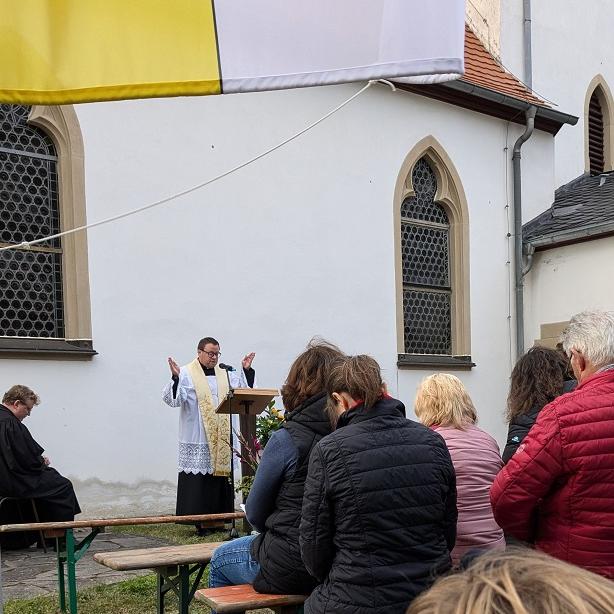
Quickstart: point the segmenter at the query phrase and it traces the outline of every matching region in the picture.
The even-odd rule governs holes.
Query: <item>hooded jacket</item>
[[[305,614],[385,614],[404,613],[411,600],[430,585],[437,576],[451,568],[450,552],[454,546],[457,520],[455,474],[445,442],[438,434],[418,423],[403,417],[401,402],[385,397],[367,411],[361,404],[341,415],[336,431],[320,441],[312,452],[304,496],[300,534],[301,554],[307,570],[321,582],[305,602]]]
[[[285,480],[277,494],[274,509],[265,522],[265,531],[257,536],[252,545],[251,554],[260,563],[260,570],[254,581],[253,585],[256,590],[263,593],[278,593],[309,594],[317,583],[304,567],[301,559],[299,547],[299,527],[304,488],[311,451],[321,438],[331,432],[331,426],[325,412],[326,396],[324,392],[307,400],[292,412],[286,414],[284,428],[288,431],[297,450],[297,460],[295,469],[291,477]]]

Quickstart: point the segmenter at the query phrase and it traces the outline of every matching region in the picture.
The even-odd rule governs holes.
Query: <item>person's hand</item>
[[[50,464],[50,459],[48,457],[44,456],[42,456],[43,462],[45,466],[49,466]]]
[[[242,366],[244,370],[249,370],[255,357],[255,354],[256,353],[252,352],[248,354],[242,359]]]
[[[175,377],[179,377],[180,372],[180,368],[177,363],[172,359],[174,358],[168,357],[168,362],[171,372],[173,378]]]

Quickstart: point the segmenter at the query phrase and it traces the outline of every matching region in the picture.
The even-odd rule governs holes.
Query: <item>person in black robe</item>
[[[9,498],[19,499],[20,501],[9,499],[3,501],[0,507],[0,523],[4,524],[30,522],[34,521],[32,506],[27,499],[34,498],[40,521],[70,521],[81,511],[71,482],[57,471],[49,466],[49,459],[43,456],[44,449],[36,442],[22,421],[29,416],[34,406],[40,403],[38,396],[26,386],[17,385],[12,387],[4,394],[0,410],[0,499]],[[27,547],[36,541],[39,533],[0,533],[0,545],[4,548],[18,548]]]

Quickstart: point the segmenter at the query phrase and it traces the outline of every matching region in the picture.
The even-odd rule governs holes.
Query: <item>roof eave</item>
[[[535,239],[525,239],[524,243],[533,247],[537,251],[542,251],[566,245],[604,238],[614,234],[614,221],[600,224],[588,226],[578,229],[576,228],[557,232],[542,236]]]
[[[480,86],[461,79],[445,82],[440,85],[445,88],[463,92],[484,100],[498,104],[520,111],[524,111],[533,106],[537,107],[536,121],[540,118],[559,125],[557,131],[565,124],[572,125],[576,125],[579,118],[575,116],[555,110],[533,102],[513,97],[504,93]]]
[[[524,124],[524,112],[533,104],[525,100],[520,99],[480,86],[461,80],[456,80],[438,84],[427,84],[419,85],[394,82],[397,88],[425,97],[433,99],[493,117],[520,124]],[[566,124],[574,125],[579,121],[577,117],[556,111],[536,104],[537,112],[535,125],[536,129],[556,135],[562,126]]]

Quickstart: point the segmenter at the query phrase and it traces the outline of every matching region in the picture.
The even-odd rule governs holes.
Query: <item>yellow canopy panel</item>
[[[212,0],[0,0],[0,101],[19,104],[53,104],[148,97],[221,93]]]
[[[23,104],[56,104],[149,97],[212,94],[286,88],[382,78],[408,78],[415,82],[434,82],[458,77],[463,72],[464,0],[212,0],[0,0],[0,102]]]

